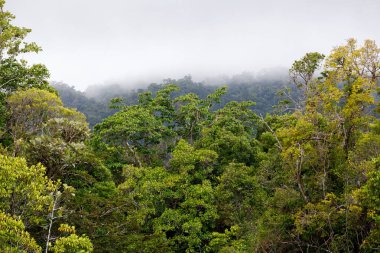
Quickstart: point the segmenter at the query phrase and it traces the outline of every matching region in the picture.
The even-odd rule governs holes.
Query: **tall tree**
[[[37,64],[29,66],[25,60],[20,59],[20,56],[27,53],[37,53],[41,51],[41,49],[35,42],[25,42],[25,39],[32,29],[17,26],[12,23],[15,18],[15,16],[4,9],[5,4],[5,0],[0,0],[0,138],[5,138],[3,128],[6,122],[8,116],[5,104],[6,96],[20,88],[25,89],[32,87],[36,87],[53,91],[54,89],[50,87],[47,78],[49,77],[49,73],[46,67],[41,64]]]

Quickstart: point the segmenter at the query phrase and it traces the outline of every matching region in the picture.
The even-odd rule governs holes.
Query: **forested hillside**
[[[75,88],[70,86],[66,84],[54,82],[50,84],[57,90],[59,95],[62,100],[63,104],[67,107],[76,109],[84,114],[91,127],[92,127],[96,124],[101,122],[105,118],[111,115],[116,111],[110,109],[109,105],[109,101],[105,101],[97,100],[94,98],[89,98],[86,94],[79,91],[75,90]]]
[[[65,106],[76,109],[85,114],[90,125],[92,127],[108,116],[116,112],[109,109],[110,101],[115,98],[122,98],[125,105],[133,105],[138,103],[138,99],[139,93],[148,92],[156,92],[169,84],[174,84],[180,89],[172,93],[172,98],[190,93],[196,94],[201,98],[206,98],[208,94],[213,92],[219,87],[224,86],[228,87],[228,92],[221,99],[220,103],[216,104],[213,109],[219,109],[231,101],[236,101],[241,102],[247,100],[253,100],[256,104],[254,108],[255,112],[264,115],[273,111],[275,105],[277,105],[281,98],[277,93],[286,87],[292,87],[288,82],[288,78],[284,78],[281,76],[276,76],[270,80],[264,77],[255,78],[252,74],[244,74],[220,80],[216,83],[209,84],[206,82],[194,82],[190,75],[180,79],[165,79],[161,84],[151,83],[147,88],[133,89],[127,89],[120,85],[113,85],[95,86],[91,87],[84,92],[80,92],[67,85],[58,83],[52,83],[52,86],[57,89],[62,100]]]
[[[376,97],[380,72],[380,49],[371,39],[360,43],[351,38],[326,56],[313,52],[294,62],[289,71],[292,88],[281,90],[281,102],[273,90],[282,85],[274,83],[254,88],[244,84],[217,88],[195,83],[189,78],[167,81],[136,92],[132,100],[112,99],[112,113],[102,106],[109,102],[92,100],[64,85],[52,87],[48,84],[49,72],[43,64],[32,65],[21,59],[22,54],[41,51],[37,44],[24,41],[30,30],[13,25],[14,16],[4,9],[4,0],[0,1],[0,252],[156,252],[378,252],[380,248],[380,122],[376,114],[380,109]],[[94,122],[106,117],[90,131],[88,120],[81,110]],[[66,102],[67,108],[59,96],[60,91]]]

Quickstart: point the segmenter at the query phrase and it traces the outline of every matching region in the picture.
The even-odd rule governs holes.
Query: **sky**
[[[6,9],[16,15],[15,23],[33,30],[28,40],[37,42],[44,50],[40,54],[26,56],[30,62],[43,63],[49,68],[52,80],[66,83],[82,90],[91,85],[118,83],[135,87],[144,83],[157,82],[165,78],[179,78],[190,73],[198,81],[214,76],[238,74],[244,72],[253,72],[290,67],[293,61],[299,59],[306,53],[315,51],[327,54],[335,47],[345,43],[345,39],[354,37],[361,43],[365,39],[372,39],[380,43],[380,0],[106,0],[7,0]]]

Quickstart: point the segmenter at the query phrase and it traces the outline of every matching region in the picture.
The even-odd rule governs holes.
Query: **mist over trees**
[[[32,65],[19,57],[24,53],[40,51],[36,43],[23,43],[30,30],[13,25],[14,16],[4,9],[5,0],[0,1],[0,252],[82,252],[304,252],[378,252],[380,245],[380,139],[379,103],[376,99],[380,74],[380,48],[370,39],[360,44],[354,38],[333,49],[328,56],[312,51],[294,62],[289,71],[291,84],[286,80],[260,80],[245,78],[231,78],[227,86],[210,86],[195,82],[188,76],[178,80],[168,79],[140,90],[124,92],[120,87],[116,98],[109,88],[100,92],[101,97],[90,98],[67,85],[48,83],[49,72],[43,64]]]
[[[213,109],[219,109],[232,100],[240,102],[247,100],[252,100],[256,102],[254,109],[258,114],[264,115],[275,110],[274,106],[282,99],[278,92],[286,87],[292,87],[289,82],[289,77],[279,73],[273,75],[263,74],[258,77],[250,73],[244,73],[230,77],[210,78],[202,82],[193,81],[192,77],[188,76],[178,79],[166,79],[159,83],[152,83],[145,88],[134,89],[116,84],[97,86],[91,86],[84,92],[80,92],[66,84],[52,83],[52,86],[57,89],[64,104],[69,107],[74,108],[85,114],[90,125],[92,127],[108,116],[116,111],[109,108],[111,99],[116,98],[122,98],[124,104],[129,105],[137,104],[139,94],[147,91],[155,93],[164,87],[169,84],[174,84],[179,87],[178,91],[173,92],[172,98],[189,93],[197,94],[201,98],[205,98],[209,94],[213,92],[219,87],[225,86],[228,87],[228,92],[221,99],[220,103],[214,106]]]

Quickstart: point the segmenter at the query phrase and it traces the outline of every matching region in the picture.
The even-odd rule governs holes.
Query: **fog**
[[[244,72],[264,73],[276,69],[288,68],[294,60],[303,56],[306,52],[315,51],[327,54],[333,47],[344,43],[347,38],[354,37],[361,42],[366,38],[380,41],[380,33],[378,27],[380,20],[380,0],[265,0],[105,0],[7,0],[7,9],[17,16],[16,23],[33,29],[30,40],[38,42],[45,51],[37,55],[26,56],[29,61],[45,63],[50,70],[52,80],[66,82],[83,91],[87,86],[111,83],[120,83],[132,88],[151,82],[158,82],[165,78],[179,78],[190,73],[195,80],[205,80],[227,75],[231,76]]]

